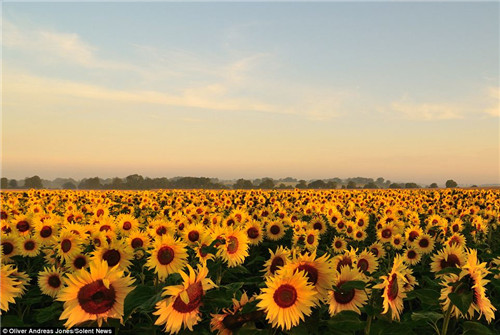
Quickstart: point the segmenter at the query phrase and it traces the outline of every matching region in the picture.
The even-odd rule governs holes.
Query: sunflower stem
[[[441,335],[445,335],[447,334],[449,322],[451,317],[451,313],[453,305],[454,304],[450,303],[444,319],[443,326],[441,333]]]
[[[369,335],[370,333],[371,324],[373,317],[372,315],[369,315],[367,321],[367,323],[365,329],[365,335]]]

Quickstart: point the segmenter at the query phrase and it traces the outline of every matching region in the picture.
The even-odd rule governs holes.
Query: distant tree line
[[[14,179],[1,178],[1,189],[36,189],[47,188],[47,184],[52,183],[52,188],[73,189],[131,190],[164,189],[292,189],[296,188],[301,189],[406,189],[423,188],[414,182],[400,183],[395,183],[380,177],[376,179],[360,177],[350,178],[343,180],[339,178],[323,179],[309,181],[296,179],[291,177],[276,180],[268,177],[251,180],[242,178],[232,182],[220,182],[217,178],[197,177],[180,177],[168,178],[164,177],[154,178],[144,177],[138,174],[134,174],[123,178],[118,177],[107,179],[97,177],[85,178],[78,182],[72,179],[57,178],[54,187],[54,182],[43,180],[38,176],[26,177],[22,183]],[[458,186],[454,180],[447,180],[445,184],[447,188],[453,188]],[[438,188],[437,183],[432,183],[427,188]]]

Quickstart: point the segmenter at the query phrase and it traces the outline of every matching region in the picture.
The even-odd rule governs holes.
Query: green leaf
[[[462,270],[460,268],[456,267],[447,267],[443,269],[442,270],[437,272],[436,275],[454,274],[459,275]]]
[[[464,335],[488,335],[493,334],[491,330],[489,328],[478,322],[470,321],[465,321],[463,324]]]
[[[448,295],[448,296],[452,303],[460,310],[462,314],[466,314],[472,302],[473,297],[472,292],[457,293],[453,292]]]
[[[232,295],[241,288],[244,284],[244,282],[236,282],[224,286],[225,289]]]
[[[414,321],[429,321],[433,323],[435,323],[442,318],[443,318],[443,314],[435,312],[429,311],[424,311],[420,312],[413,312],[410,318]]]
[[[54,320],[54,318],[58,319],[63,309],[63,304],[60,302],[54,302],[53,304],[47,307],[35,310],[35,320],[39,323],[43,323]]]
[[[356,331],[361,330],[365,328],[365,322],[359,319],[359,315],[353,312],[352,313],[348,312],[342,312],[336,315],[327,321],[328,328],[332,331],[337,332],[340,330],[343,332],[348,331]]]
[[[145,307],[145,306],[154,295],[155,297],[155,290],[153,286],[142,285],[138,285],[135,289],[126,296],[124,303],[124,320],[127,320],[134,311],[141,306]]]
[[[407,293],[409,298],[413,297],[417,297],[423,304],[434,306],[432,305],[437,305],[439,301],[440,293],[437,291],[430,289],[418,289]]]
[[[24,327],[28,326],[23,322],[24,321],[15,315],[2,315],[1,318],[2,327]]]
[[[344,283],[343,283],[339,289],[340,290],[349,290],[353,289],[364,290],[366,283],[363,281],[349,281]]]

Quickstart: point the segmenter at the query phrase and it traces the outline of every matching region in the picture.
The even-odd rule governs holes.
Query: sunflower
[[[148,233],[154,238],[160,237],[164,235],[174,235],[176,231],[176,229],[175,224],[169,221],[167,221],[163,219],[156,219],[152,221],[151,221],[148,226]]]
[[[15,230],[19,235],[24,236],[29,235],[33,229],[32,219],[30,216],[24,215],[17,215],[12,219],[12,224]]]
[[[363,230],[355,228],[352,234],[352,238],[356,241],[361,242],[359,241],[363,241],[367,238],[367,234],[365,230]]]
[[[421,259],[421,254],[414,248],[409,248],[404,251],[404,262],[410,265],[415,265],[419,263]]]
[[[392,237],[391,244],[394,249],[398,250],[402,249],[404,244],[402,236],[399,234],[394,234]]]
[[[378,262],[376,257],[370,251],[366,250],[364,250],[358,255],[356,260],[355,263],[357,269],[361,272],[365,274],[371,274],[377,270],[378,266]]]
[[[36,220],[34,226],[35,235],[43,245],[51,244],[59,225],[57,220],[54,218],[47,218],[44,220]]]
[[[123,240],[112,240],[111,243],[102,245],[93,252],[92,256],[92,260],[96,262],[102,260],[106,261],[109,267],[117,266],[121,270],[126,270],[131,264],[131,260],[133,253],[132,248],[124,243]]]
[[[405,276],[407,274],[411,274],[411,270],[406,267],[403,262],[403,257],[397,254],[394,260],[393,267],[387,276],[382,276],[383,282],[372,287],[382,289],[383,289],[383,312],[384,314],[391,310],[392,319],[400,320],[400,315],[403,309],[403,299],[407,296],[403,285],[409,281]]]
[[[19,246],[17,240],[13,236],[2,233],[1,236],[2,258],[2,262],[6,262],[7,261],[12,257],[18,254],[20,250],[19,251]]]
[[[20,255],[27,257],[35,257],[40,253],[41,249],[41,244],[37,237],[30,236],[26,235],[28,236],[22,237],[19,241],[19,245]]]
[[[208,260],[211,260],[215,258],[215,255],[207,251],[207,247],[209,247],[213,241],[213,239],[211,236],[209,232],[205,231],[202,235],[197,245],[193,247],[193,249],[196,253],[196,255],[200,263],[205,266],[206,265]]]
[[[286,249],[281,246],[279,246],[274,253],[271,249],[269,249],[270,257],[264,264],[265,277],[273,275],[282,267],[287,264],[290,260],[290,252]]]
[[[393,224],[389,224],[385,223],[387,224],[382,224],[380,229],[377,231],[377,235],[378,239],[379,240],[384,243],[388,243],[392,241],[392,236],[394,235],[395,231]]]
[[[413,246],[418,238],[418,237],[424,233],[422,229],[418,226],[410,226],[412,227],[407,227],[404,233],[405,239],[406,237],[406,242],[407,246]]]
[[[39,272],[38,277],[38,284],[42,293],[50,296],[53,298],[55,298],[63,286],[63,272],[59,269],[53,266],[51,268],[47,267],[44,268],[44,271]]]
[[[89,257],[85,254],[81,253],[74,256],[69,259],[67,263],[70,267],[70,271],[72,272],[80,270],[84,268],[88,268],[89,264]]]
[[[266,226],[266,236],[270,239],[274,241],[280,240],[285,234],[285,228],[283,224],[279,221],[269,221]]]
[[[449,308],[451,301],[449,298],[450,293],[464,294],[470,292],[472,293],[472,302],[466,314],[467,318],[472,318],[477,310],[479,313],[479,318],[484,315],[485,319],[489,324],[495,317],[495,313],[496,309],[486,295],[486,290],[485,286],[489,281],[483,278],[490,273],[486,268],[486,263],[479,263],[477,257],[477,251],[470,248],[467,252],[467,261],[459,275],[452,274],[443,277],[441,295],[441,304],[445,312]],[[452,307],[452,314],[457,318],[462,314],[454,304]]]
[[[58,296],[57,300],[64,302],[64,310],[60,316],[60,320],[67,319],[65,326],[68,328],[88,320],[96,320],[99,327],[109,318],[115,318],[122,321],[124,302],[126,296],[134,288],[130,286],[135,282],[129,275],[125,276],[123,272],[116,267],[110,268],[105,260],[90,263],[90,272],[83,269],[73,274],[68,274],[68,278],[65,281],[66,287],[62,288]]]
[[[454,233],[447,239],[446,244],[451,246],[452,245],[457,245],[461,247],[465,247],[466,245],[466,238],[460,233]]]
[[[249,249],[248,240],[246,234],[243,230],[235,229],[232,227],[226,227],[224,236],[226,243],[219,246],[218,249],[217,256],[222,258],[226,263],[227,261],[229,267],[233,267],[242,264],[244,261],[246,256],[248,256],[248,247]]]
[[[171,333],[178,333],[182,326],[192,331],[194,326],[201,320],[199,313],[199,309],[205,292],[217,286],[207,277],[208,271],[207,267],[198,266],[198,274],[193,270],[191,266],[187,265],[190,274],[179,271],[183,281],[183,285],[167,286],[164,290],[162,296],[169,296],[157,303],[156,310],[153,314],[159,316],[154,325],[161,325],[165,324],[165,331]]]
[[[331,316],[346,310],[353,311],[361,315],[360,309],[366,302],[368,298],[365,290],[353,289],[342,289],[342,285],[343,285],[352,281],[364,281],[364,275],[356,268],[342,267],[342,268],[339,274],[335,276],[333,283],[337,289],[335,290],[330,290],[328,296],[329,312]]]
[[[157,238],[153,245],[153,249],[150,256],[147,260],[146,264],[150,269],[154,269],[160,280],[164,280],[169,274],[176,273],[183,269],[187,262],[187,253],[186,249],[187,245],[183,242],[174,238],[172,235],[164,235]]]
[[[304,239],[305,246],[310,252],[315,251],[319,244],[319,231],[314,229],[307,229],[305,233],[305,241]]]
[[[342,253],[347,247],[347,243],[344,238],[345,237],[337,236],[336,236],[333,241],[331,247],[332,245],[333,252],[339,254],[337,253]]]
[[[16,278],[13,275],[17,270],[13,265],[9,264],[3,264],[0,268],[0,289],[1,297],[0,295],[1,310],[7,312],[9,308],[9,303],[14,303],[16,297],[21,296],[23,292],[21,285],[20,287],[21,282]]]
[[[304,319],[304,315],[309,316],[312,312],[311,308],[317,304],[317,293],[313,286],[309,281],[304,271],[296,272],[284,272],[278,276],[271,276],[266,279],[266,288],[263,288],[257,298],[260,302],[257,305],[260,309],[265,311],[267,320],[271,323],[273,327],[279,326],[283,329],[288,330],[292,327],[298,325],[299,321]]]
[[[367,227],[369,223],[369,218],[368,214],[358,211],[355,216],[355,225],[358,230],[362,230],[364,231]]]
[[[253,220],[249,220],[246,225],[245,229],[248,239],[250,245],[256,245],[260,244],[263,240],[264,236],[262,226],[258,221]]]
[[[463,248],[454,244],[450,246],[448,245],[441,250],[432,256],[432,261],[430,265],[431,271],[435,273],[440,271],[448,267],[457,267],[461,268],[465,263],[465,258],[466,256]]]
[[[326,231],[327,227],[327,226],[322,217],[317,217],[310,221],[309,225],[309,228],[314,229],[318,231],[319,235],[323,234]]]
[[[415,246],[420,253],[425,254],[432,252],[432,251],[434,247],[434,241],[429,234],[422,234],[417,238],[415,242]]]
[[[69,230],[65,229],[60,232],[60,233],[57,239],[56,250],[57,248],[57,254],[66,261],[73,257],[77,254],[79,254],[82,250],[81,246],[82,242],[79,236],[72,233]]]
[[[329,289],[331,289],[334,272],[332,265],[327,254],[320,257],[316,257],[316,252],[311,254],[306,254],[297,256],[284,266],[278,272],[278,276],[282,273],[290,271],[293,272],[304,271],[310,284],[314,285],[315,290],[319,293],[318,298],[325,298]]]
[[[191,246],[195,244],[200,240],[201,236],[204,232],[205,228],[202,224],[197,223],[195,224],[190,224],[186,225],[184,229],[182,231],[182,235],[183,239],[187,244]]]
[[[139,225],[139,221],[133,216],[129,214],[123,214],[117,217],[117,222],[116,226],[118,230],[121,234],[123,236],[127,236],[132,232],[138,229]]]
[[[134,250],[140,248],[147,249],[149,246],[149,238],[147,234],[138,230],[135,230],[129,234],[126,240],[127,245],[134,249]]]

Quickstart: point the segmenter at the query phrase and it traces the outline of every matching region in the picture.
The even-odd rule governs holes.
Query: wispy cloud
[[[420,103],[413,101],[408,97],[404,97],[403,99],[393,102],[390,107],[390,111],[398,117],[419,121],[447,120],[464,118],[463,110],[454,104],[446,103]]]
[[[485,109],[484,112],[488,115],[496,117],[500,117],[500,87],[491,87],[487,89],[488,93],[487,95],[490,99],[492,101],[491,105],[492,106]]]

